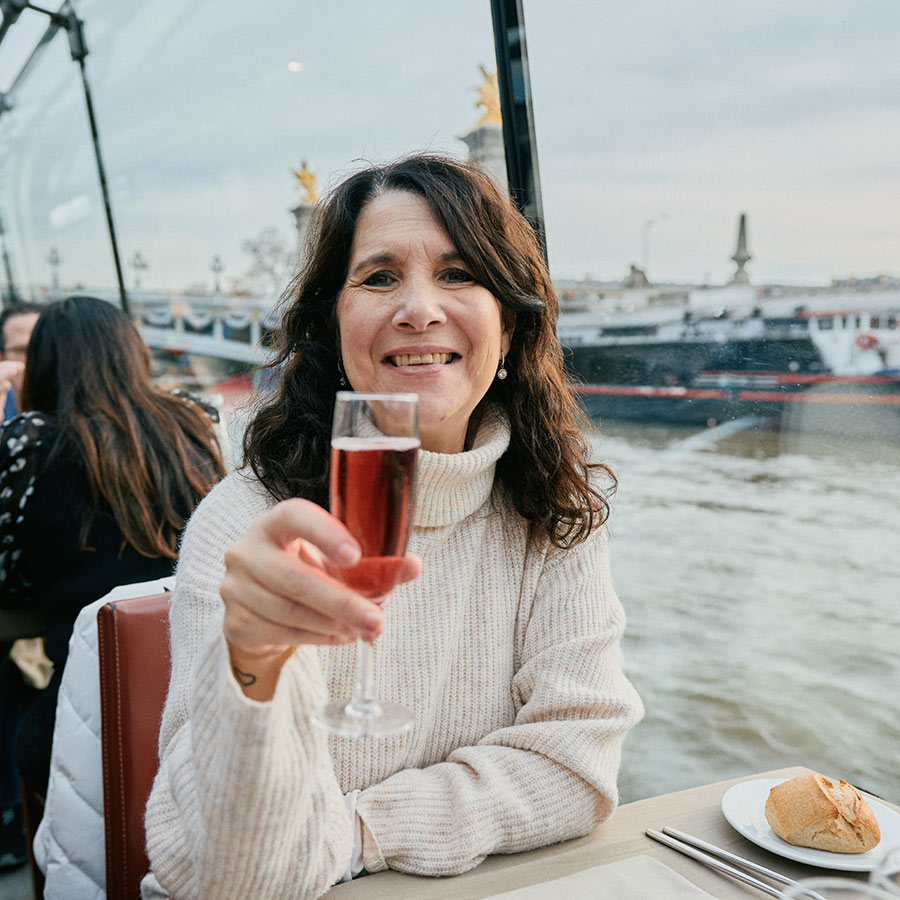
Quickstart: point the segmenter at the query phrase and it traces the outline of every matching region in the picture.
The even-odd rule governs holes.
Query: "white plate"
[[[775,834],[766,820],[764,810],[769,790],[787,779],[756,779],[736,784],[728,789],[722,798],[721,807],[726,820],[740,833],[750,841],[767,850],[787,858],[813,866],[846,871],[872,871],[877,865],[886,847],[900,844],[900,815],[871,797],[866,798],[878,822],[881,833],[881,842],[872,850],[858,854],[845,854],[800,847],[787,843]]]

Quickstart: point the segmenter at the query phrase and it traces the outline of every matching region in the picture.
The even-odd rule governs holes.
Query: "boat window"
[[[900,584],[895,518],[900,502],[900,382],[876,373],[900,369],[899,347],[838,342],[836,330],[871,314],[896,323],[900,288],[900,218],[897,146],[888,123],[895,120],[900,61],[890,42],[900,26],[900,6],[880,0],[877,16],[864,20],[849,0],[815,12],[774,4],[731,6],[713,13],[708,3],[550,4],[524,0],[550,264],[557,278],[583,287],[626,288],[603,323],[604,335],[579,346],[570,358],[589,383],[583,402],[595,413],[594,447],[621,478],[610,527],[613,574],[628,617],[625,660],[647,704],[647,717],[625,743],[621,790],[628,799],[799,762],[845,778],[897,802],[895,723],[900,719],[900,694],[883,691],[884,678],[896,680],[900,625],[895,610]],[[655,340],[604,340],[610,328],[660,323]],[[728,329],[703,331],[707,341],[674,338],[684,320]],[[653,302],[674,285],[689,292],[687,306]],[[848,374],[877,402],[847,402]],[[800,309],[799,334],[782,322]],[[723,306],[731,319],[712,321]]]
[[[895,753],[900,692],[884,688],[898,681],[900,558],[896,551],[896,510],[900,508],[898,348],[885,334],[865,348],[835,332],[855,309],[872,316],[872,327],[896,329],[900,298],[900,211],[895,122],[900,3],[872,0],[864,17],[851,0],[826,5],[609,2],[551,3],[523,0],[548,260],[565,305],[559,333],[573,333],[565,356],[583,386],[592,452],[620,476],[609,528],[614,578],[629,621],[624,641],[626,669],[645,700],[648,715],[626,740],[619,791],[625,801],[801,762],[899,803]],[[223,398],[231,445],[240,445],[241,409],[264,354],[275,303],[298,264],[301,237],[317,195],[361,162],[426,149],[476,156],[503,180],[505,161],[493,79],[496,73],[490,3],[461,0],[423,16],[421,1],[247,4],[244,0],[75,0],[89,50],[85,62],[100,141],[93,143],[81,78],[65,33],[33,32],[31,49],[7,73],[0,53],[0,284],[6,297],[47,300],[78,291],[120,302],[120,282],[154,352],[158,378]],[[98,150],[109,200],[108,218],[98,172]]]

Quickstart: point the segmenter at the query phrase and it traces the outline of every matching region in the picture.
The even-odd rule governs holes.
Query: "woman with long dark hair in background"
[[[171,574],[182,529],[197,502],[225,472],[211,417],[196,401],[161,390],[152,383],[149,351],[129,316],[105,301],[77,295],[45,307],[35,327],[29,345],[23,389],[23,413],[4,425],[0,437],[0,596],[4,607],[40,606],[44,616],[46,654],[54,665],[54,678],[27,712],[16,743],[19,773],[28,787],[43,794],[46,788],[57,693],[74,622],[80,609],[121,584],[153,580]]]

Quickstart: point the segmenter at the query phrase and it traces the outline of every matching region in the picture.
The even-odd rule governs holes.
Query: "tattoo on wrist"
[[[232,669],[238,681],[245,687],[253,685],[257,681],[257,677],[253,674],[241,671],[238,667],[232,665]]]

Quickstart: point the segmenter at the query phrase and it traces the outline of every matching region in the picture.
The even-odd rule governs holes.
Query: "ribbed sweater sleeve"
[[[318,897],[342,875],[350,855],[350,821],[328,752],[326,739],[309,721],[309,712],[326,698],[315,648],[299,648],[284,667],[273,700],[260,704],[245,697],[232,677],[222,630],[224,608],[217,590],[224,574],[224,551],[267,505],[259,492],[232,475],[202,502],[184,534],[171,613],[172,676],[160,734],[160,767],[146,813],[148,849],[153,873],[163,888],[180,900],[212,900],[239,897],[296,900]]]
[[[523,633],[521,656],[512,684],[517,711],[513,725],[487,733],[476,745],[457,748],[442,762],[420,769],[405,769],[362,792],[356,808],[368,830],[364,863],[369,871],[389,868],[425,875],[452,875],[473,868],[488,854],[521,851],[583,835],[612,813],[617,801],[616,780],[624,734],[642,715],[641,701],[622,673],[619,643],[625,619],[610,578],[605,535],[599,531],[574,550],[546,557],[529,612],[519,625]]]

